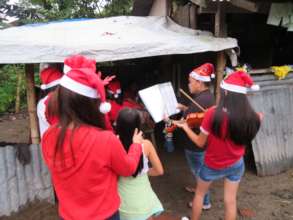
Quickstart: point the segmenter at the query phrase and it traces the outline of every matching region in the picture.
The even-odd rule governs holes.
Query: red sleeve
[[[118,175],[123,176],[130,176],[136,171],[142,152],[142,148],[140,144],[132,144],[129,149],[128,154],[126,152],[123,146],[119,140],[115,135],[111,135],[108,146],[112,146],[111,153],[111,167]]]
[[[204,118],[200,127],[201,132],[207,135],[211,132],[211,126],[213,118],[214,113],[215,111],[215,107],[212,107],[208,109],[205,113]]]

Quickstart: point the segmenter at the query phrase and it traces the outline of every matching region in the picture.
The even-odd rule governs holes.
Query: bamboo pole
[[[32,64],[26,64],[25,67],[26,84],[27,96],[27,101],[29,117],[30,125],[30,132],[32,144],[39,144],[40,140],[39,130],[38,123],[36,105],[36,97],[35,90],[34,71],[34,65]]]
[[[215,90],[216,102],[218,103],[220,96],[220,84],[223,78],[224,69],[226,65],[226,61],[225,52],[223,51],[221,51],[217,53],[216,70],[216,81]],[[226,37],[227,33],[226,25],[225,20],[225,10],[223,6],[220,2],[218,2],[217,7],[217,11],[215,15],[215,36],[218,37]]]
[[[15,109],[15,113],[19,113],[20,111],[20,93],[21,89],[22,73],[20,72],[15,73],[17,74],[17,83],[16,94]],[[17,70],[16,67],[15,69]]]

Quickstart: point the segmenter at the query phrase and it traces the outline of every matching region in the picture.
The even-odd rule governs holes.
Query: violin
[[[192,128],[199,127],[201,124],[203,120],[205,113],[206,109],[205,109],[188,95],[184,90],[180,89],[179,91],[185,96],[196,106],[201,110],[203,111],[201,112],[191,113],[187,115],[186,119],[185,120],[189,127]],[[174,123],[173,125],[171,120],[167,125],[165,129],[166,132],[168,133],[172,133],[177,127]]]
[[[201,124],[203,120],[205,112],[198,112],[196,113],[192,113],[188,114],[185,120],[185,121],[191,129],[192,128],[199,127]],[[176,125],[172,123],[172,121],[169,123],[171,124],[166,126],[165,131],[168,133],[172,133],[177,127]]]
[[[186,122],[190,128],[199,127],[201,124],[203,120],[205,113],[203,112],[198,112],[196,113],[192,113],[188,114],[186,118]]]

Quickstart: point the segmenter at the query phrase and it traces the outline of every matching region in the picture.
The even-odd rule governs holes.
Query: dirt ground
[[[22,112],[18,114],[9,114],[1,115],[0,118],[0,142],[21,143],[27,143],[29,140],[29,124],[28,117],[27,113],[23,112]]]
[[[244,178],[241,183],[238,196],[238,209],[248,209],[255,213],[255,217],[250,218],[239,216],[238,219],[273,220],[293,220],[293,169],[275,176],[263,177],[258,177],[253,170],[247,170]],[[187,206],[187,202],[191,201],[193,194],[184,191],[184,186],[191,185],[194,181],[187,166],[182,149],[177,149],[172,153],[166,153],[161,147],[159,153],[165,169],[165,174],[161,177],[156,177],[151,179],[152,184],[155,191],[161,200],[166,211],[173,214],[171,215],[186,216],[190,215],[190,210]],[[22,208],[20,212],[16,213],[9,217],[0,217],[0,220],[58,220],[57,211],[54,205],[43,202],[34,202]],[[0,141],[15,142],[24,142],[27,138],[27,118],[18,116],[16,119],[7,118],[0,123]],[[203,212],[202,220],[219,220],[223,219],[224,208],[223,205],[223,181],[217,181],[211,186],[212,205],[212,209],[208,211]],[[168,215],[160,219],[177,219]]]

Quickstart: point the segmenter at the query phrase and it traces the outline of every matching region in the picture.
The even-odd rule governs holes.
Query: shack
[[[162,16],[140,17],[123,17],[96,19],[68,20],[39,24],[35,24],[9,28],[0,31],[0,64],[25,64],[27,93],[27,100],[30,123],[31,145],[29,147],[32,157],[31,163],[24,165],[19,162],[15,154],[14,148],[10,146],[0,147],[0,154],[1,161],[0,170],[0,199],[1,203],[0,210],[0,215],[7,215],[18,210],[22,206],[33,199],[46,200],[52,200],[53,196],[49,173],[42,159],[39,145],[40,139],[36,111],[36,99],[34,85],[35,64],[46,62],[62,63],[66,57],[75,54],[81,54],[93,58],[98,62],[115,61],[128,59],[178,54],[191,54],[207,52],[214,52],[228,50],[237,47],[237,40],[233,38],[216,38],[210,32],[194,30],[180,26],[167,17]]]

